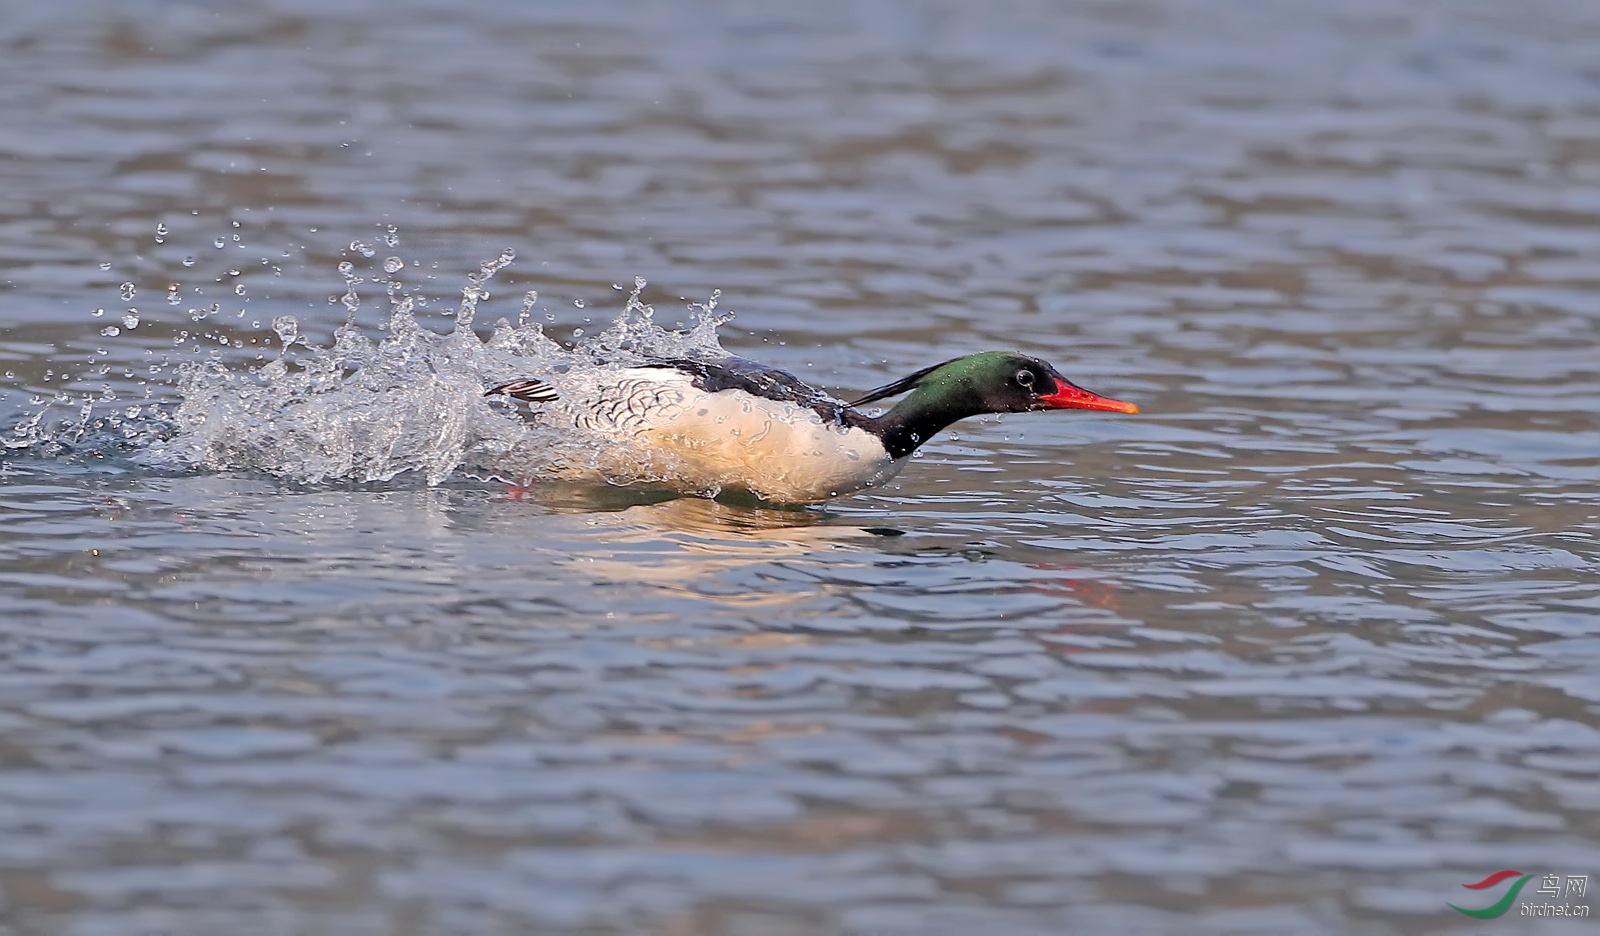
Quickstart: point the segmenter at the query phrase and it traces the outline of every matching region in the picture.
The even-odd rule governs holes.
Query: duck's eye
[[[1014,379],[1020,386],[1030,389],[1035,385],[1035,376],[1031,370],[1023,369],[1017,372]]]

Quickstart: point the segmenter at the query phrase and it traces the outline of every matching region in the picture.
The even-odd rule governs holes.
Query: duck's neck
[[[890,457],[898,459],[908,456],[938,432],[954,422],[986,411],[981,399],[966,386],[941,385],[918,387],[886,413],[866,420],[868,429],[880,437]]]

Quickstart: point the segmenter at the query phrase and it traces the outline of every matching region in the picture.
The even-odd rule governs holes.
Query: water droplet
[[[397,227],[392,224],[386,226],[386,232],[382,239],[385,245],[392,248],[398,245],[399,239],[397,233]]]
[[[136,288],[134,283],[130,282],[124,282],[119,287],[119,294],[123,301],[130,301],[136,296]]]
[[[170,232],[163,222],[158,222],[155,231],[155,235],[163,237],[165,236]]]
[[[634,278],[634,283],[635,289],[641,291],[648,284],[644,277],[636,275]]]
[[[100,331],[100,335],[108,337],[115,337],[120,334],[121,329],[113,325],[108,325]]]
[[[179,294],[180,285],[176,283],[170,283],[167,289],[166,299],[169,305],[177,305],[181,303],[181,298]]]
[[[234,220],[231,225],[235,228],[239,228],[242,226],[240,221]]]
[[[403,260],[395,256],[391,256],[383,261],[383,270],[387,273],[393,274],[398,272],[404,268],[405,264]]]
[[[138,327],[140,323],[140,317],[137,309],[129,309],[122,318],[123,325],[130,330]]]
[[[586,307],[586,301],[580,298],[575,300],[574,298],[573,303],[576,308],[582,309]]]
[[[91,313],[95,317],[99,317],[103,316],[105,311],[104,308],[97,308]]]
[[[572,333],[574,338],[582,337],[584,334],[584,329],[580,328],[575,328]]]
[[[374,256],[376,252],[374,248],[358,240],[350,242],[348,249],[352,252],[360,253],[363,257],[370,258]]]
[[[284,315],[273,319],[272,325],[273,329],[278,335],[285,349],[294,343],[298,335],[298,320],[293,316]]]
[[[547,310],[545,312],[545,319],[550,322],[554,322],[556,318],[554,312]]]
[[[99,268],[103,271],[107,271],[111,269],[112,265],[110,262],[103,262],[99,264]]]
[[[235,286],[234,291],[236,295],[242,296],[246,295],[246,287],[241,283]]]
[[[215,247],[218,249],[224,248],[226,243],[225,239],[221,237],[216,237],[213,242]]]
[[[182,261],[182,265],[185,267],[193,267],[195,264],[195,258],[191,255],[185,257]]]

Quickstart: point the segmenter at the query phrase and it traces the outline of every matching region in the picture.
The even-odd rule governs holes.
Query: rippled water
[[[1492,902],[1460,887],[1498,869],[1600,877],[1600,66],[1600,9],[1582,0],[1037,4],[359,4],[273,0],[230,6],[65,1],[7,6],[0,33],[0,429],[16,447],[0,459],[0,933],[74,934],[655,932],[665,934],[1590,932],[1593,920],[1479,923],[1445,907]],[[561,483],[523,491],[462,475],[315,482],[150,464],[178,404],[176,369],[209,357],[244,370],[277,357],[281,316],[321,347],[345,320],[349,261],[364,331],[382,338],[384,260],[401,258],[425,328],[447,333],[467,275],[508,247],[518,254],[476,311],[481,336],[538,290],[529,318],[567,342],[607,325],[637,274],[665,328],[720,287],[724,346],[847,393],[971,350],[1017,347],[1145,411],[1141,417],[1043,414],[960,424],[886,490],[796,512]]]

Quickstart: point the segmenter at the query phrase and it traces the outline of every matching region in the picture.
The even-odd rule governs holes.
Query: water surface
[[[1582,1],[1385,3],[837,4],[781,11],[748,4],[251,3],[238,8],[65,0],[11,8],[0,24],[0,428],[14,445],[0,465],[0,919],[15,933],[123,936],[132,933],[1257,933],[1588,932],[1593,920],[1479,923],[1446,908],[1492,870],[1600,876],[1600,70],[1600,10]],[[448,332],[468,273],[512,248],[472,323],[483,338],[534,289],[530,319],[566,342],[609,323],[637,274],[664,328],[722,289],[722,345],[847,393],[976,349],[1023,349],[1145,415],[1029,415],[966,423],[928,447],[894,486],[815,510],[783,510],[561,484],[521,491],[456,470],[367,481],[151,465],[184,361],[251,368],[279,354],[278,317],[322,347],[345,320],[348,261],[363,331],[384,337],[383,260],[401,257],[425,327]]]

